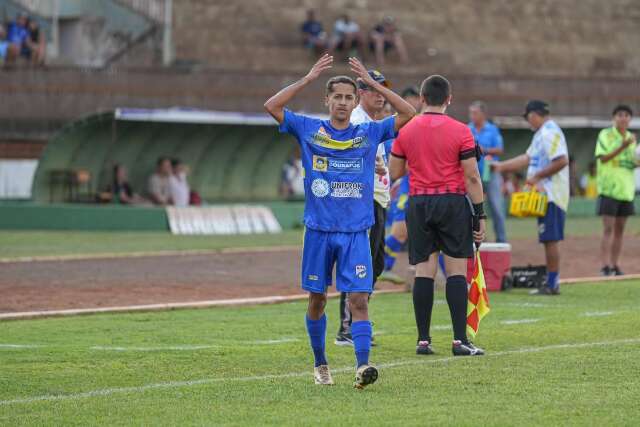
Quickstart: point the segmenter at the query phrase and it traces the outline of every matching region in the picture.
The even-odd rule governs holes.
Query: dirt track
[[[86,308],[143,304],[196,301],[202,300],[300,294],[299,283],[300,251],[233,254],[168,256],[157,257],[30,262],[0,264],[0,312],[10,312],[75,308]],[[592,237],[570,237],[562,245],[561,277],[588,277],[597,275],[599,270],[598,251],[599,239]],[[540,264],[544,262],[542,247],[534,240],[518,240],[513,242],[512,265]],[[640,251],[640,238],[630,235],[625,242],[621,268],[628,273],[640,273],[640,263],[635,262]],[[397,272],[407,272],[406,256],[400,258]],[[381,283],[378,288],[393,288],[391,284]]]

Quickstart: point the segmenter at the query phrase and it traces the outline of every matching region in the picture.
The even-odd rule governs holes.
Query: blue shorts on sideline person
[[[362,292],[371,293],[373,284],[372,275],[373,273],[369,238],[367,230],[356,232],[326,232],[306,228],[304,235],[304,240],[301,275],[302,289],[309,292],[318,293],[325,293],[332,282],[333,267],[336,263],[336,289],[341,292]]]
[[[543,243],[547,242],[560,241],[564,240],[564,229],[566,213],[554,203],[550,202],[548,205],[546,215],[538,218],[538,226],[539,242]]]

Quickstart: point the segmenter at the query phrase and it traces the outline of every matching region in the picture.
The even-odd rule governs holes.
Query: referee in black
[[[400,132],[393,144],[390,171],[392,179],[397,179],[409,172],[410,194],[407,218],[410,264],[417,266],[413,292],[414,309],[418,331],[417,354],[433,354],[430,326],[434,297],[434,279],[437,269],[439,252],[443,252],[447,276],[446,295],[454,331],[452,350],[454,356],[483,355],[484,351],[471,343],[466,336],[467,285],[466,276],[468,259],[474,256],[474,242],[479,245],[484,239],[486,217],[483,208],[483,191],[477,163],[479,152],[471,132],[465,124],[445,115],[446,110],[451,101],[451,86],[447,79],[434,74],[423,81],[420,92],[423,113],[413,118]]]

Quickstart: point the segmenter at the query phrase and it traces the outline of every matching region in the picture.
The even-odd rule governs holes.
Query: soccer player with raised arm
[[[336,266],[336,286],[338,291],[348,292],[352,317],[352,334],[357,365],[354,387],[361,389],[377,380],[378,370],[369,364],[372,329],[368,314],[368,298],[372,290],[373,273],[368,230],[374,223],[373,204],[374,171],[378,144],[394,136],[397,131],[415,115],[415,109],[392,91],[374,80],[357,58],[349,58],[350,69],[366,84],[381,94],[399,114],[380,121],[373,121],[355,125],[350,123],[351,113],[358,104],[357,84],[348,76],[331,77],[326,84],[325,104],[329,109],[330,120],[322,120],[294,113],[285,108],[297,94],[332,66],[333,56],[323,55],[305,77],[281,90],[263,105],[280,125],[280,131],[294,135],[301,148],[304,171],[305,203],[304,219],[305,231],[301,273],[302,288],[310,294],[305,322],[315,360],[314,377],[316,384],[329,385],[333,384],[325,352],[327,319],[325,313],[327,287],[331,285],[333,267]]]

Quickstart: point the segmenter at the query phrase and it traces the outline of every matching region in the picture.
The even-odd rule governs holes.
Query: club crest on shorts
[[[329,183],[323,179],[317,178],[312,181],[311,188],[312,192],[316,197],[321,198],[326,197],[329,193]]]
[[[361,279],[363,279],[365,278],[367,274],[367,270],[365,265],[356,265],[355,270],[356,276]]]

